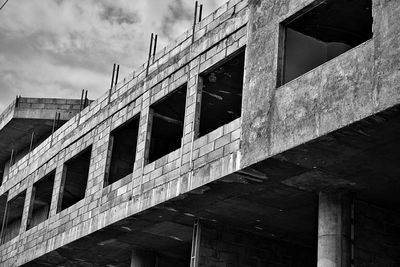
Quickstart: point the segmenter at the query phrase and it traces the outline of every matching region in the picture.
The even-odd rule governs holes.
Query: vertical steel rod
[[[203,4],[201,4],[200,7],[199,13],[199,17],[198,21],[199,23],[202,19],[202,16]]]
[[[153,43],[153,33],[151,34],[150,43],[149,52],[147,65],[146,72],[146,76],[148,75],[150,62],[151,55]]]
[[[87,104],[87,96],[88,92],[86,89],[85,93],[84,102],[84,108],[86,108]]]
[[[195,27],[197,19],[197,13],[198,5],[198,1],[195,2],[194,18],[193,27],[192,38],[192,42],[194,42]]]
[[[60,117],[61,113],[58,113],[57,117],[56,128],[58,129],[60,125]]]
[[[34,137],[35,132],[33,131],[32,130],[30,145],[29,152],[33,151],[32,150],[33,145]]]
[[[11,167],[11,165],[13,165],[14,150],[15,149],[12,149],[11,153],[10,162],[9,166]]]
[[[52,134],[53,134],[55,130],[55,126],[57,118],[58,111],[57,113],[56,111],[55,116],[53,121]]]
[[[156,52],[157,42],[158,36],[159,35],[155,34],[154,43],[153,49],[153,53],[152,58],[153,56],[152,60],[154,63],[154,60]]]
[[[82,110],[83,102],[84,93],[84,89],[82,89],[81,97],[80,102],[80,112]]]
[[[119,71],[120,65],[117,65],[116,76],[114,86],[116,86],[118,82]]]
[[[114,77],[116,65],[114,62],[113,67],[113,69],[111,82],[110,89],[113,87],[114,81]]]

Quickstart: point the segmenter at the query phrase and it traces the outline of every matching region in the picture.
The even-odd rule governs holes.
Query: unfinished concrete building
[[[400,1],[391,0],[231,0],[155,55],[148,63],[81,111],[58,101],[50,108],[51,118],[36,116],[29,104],[24,112],[14,103],[0,118],[0,155],[2,183],[0,189],[0,215],[2,219],[0,254],[0,266],[149,266],[153,267],[186,266],[218,266],[341,267],[400,266]],[[49,127],[56,111],[67,121],[53,131]],[[29,128],[42,134],[32,146]],[[27,99],[27,103],[40,103],[44,100]],[[67,109],[78,110],[67,117]],[[12,148],[20,153],[11,157]]]

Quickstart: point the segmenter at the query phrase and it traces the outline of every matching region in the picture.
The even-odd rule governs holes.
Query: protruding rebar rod
[[[14,150],[14,149],[11,150],[10,165],[9,163],[10,166],[13,165]]]
[[[202,16],[203,4],[201,4],[200,7],[199,13],[199,17],[198,21],[199,23],[202,19]]]
[[[53,120],[52,133],[53,134],[55,130],[57,117],[58,112],[56,112]]]
[[[82,108],[86,108],[86,107],[88,103],[87,103],[88,101],[87,97],[88,93],[88,90],[85,91],[84,103],[84,107]]]
[[[116,75],[115,80],[114,86],[116,86],[118,82],[119,71],[120,65],[117,65]]]
[[[83,102],[84,93],[84,89],[82,89],[80,103],[80,112],[82,110]]]
[[[146,72],[146,76],[148,75],[150,62],[152,50],[153,44],[153,35],[154,35],[152,32],[150,40],[150,44],[148,58]]]
[[[152,60],[154,62],[156,52],[157,44],[158,36],[159,35],[155,34],[154,41],[153,49]]]
[[[193,25],[192,38],[192,42],[194,42],[195,27],[197,19],[198,2],[198,1],[195,2],[194,17]]]
[[[113,86],[114,82],[114,78],[116,66],[115,62],[113,65],[112,77],[111,81],[110,90]]]
[[[56,128],[58,129],[60,126],[60,119],[61,113],[58,113],[57,115]]]
[[[33,131],[32,130],[30,145],[29,152],[33,151],[32,150],[34,139],[35,132]]]

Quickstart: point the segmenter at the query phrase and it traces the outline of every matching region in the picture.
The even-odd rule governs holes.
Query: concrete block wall
[[[16,100],[13,100],[0,115],[0,129],[2,128],[9,122],[13,115],[13,111],[15,107]]]
[[[80,99],[68,99],[46,98],[31,98],[19,97],[10,104],[0,117],[0,130],[4,127],[13,119],[17,120],[19,119],[28,121],[37,119],[49,122],[53,122],[56,116],[60,121],[64,122],[68,120],[79,112],[81,107]],[[28,149],[21,151],[17,151],[14,155],[14,162],[18,162],[20,164],[20,168],[24,168],[31,163],[30,162],[32,153],[30,153]],[[9,178],[8,173],[13,170],[15,171],[15,168],[9,166],[10,162],[9,161],[5,163],[5,168],[3,182]],[[52,140],[50,137],[50,145],[52,145]],[[36,146],[35,142],[33,146]]]
[[[0,246],[0,261],[3,266],[18,266],[114,222],[184,193],[202,185],[238,170],[241,157],[239,151],[241,130],[241,118],[237,119],[198,139],[195,127],[199,109],[198,88],[199,74],[245,46],[247,38],[247,0],[232,0],[196,25],[193,44],[190,30],[179,38],[174,47],[165,48],[156,55],[149,69],[149,74],[146,78],[142,68],[129,81],[118,85],[93,102],[80,113],[69,121],[31,152],[29,164],[23,158],[11,167],[9,179],[0,187],[0,195],[9,192],[8,200],[27,189],[25,205],[19,236]],[[146,157],[149,139],[149,125],[151,121],[151,105],[181,85],[187,83],[186,114],[181,148],[149,164]],[[136,157],[133,173],[115,183],[103,188],[111,131],[135,116],[140,118]],[[57,213],[65,162],[90,146],[92,148],[88,180],[85,198],[67,209]],[[33,183],[54,170],[56,171],[49,219],[26,231],[26,226]]]

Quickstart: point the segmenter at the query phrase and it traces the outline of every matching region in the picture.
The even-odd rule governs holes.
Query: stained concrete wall
[[[242,166],[247,166],[310,140],[394,105],[400,102],[399,68],[400,48],[400,5],[395,1],[373,0],[373,38],[287,84],[277,88],[280,23],[314,1],[308,0],[263,1],[259,0],[250,0],[249,7],[248,42],[246,60],[245,85],[243,97],[242,154]]]

